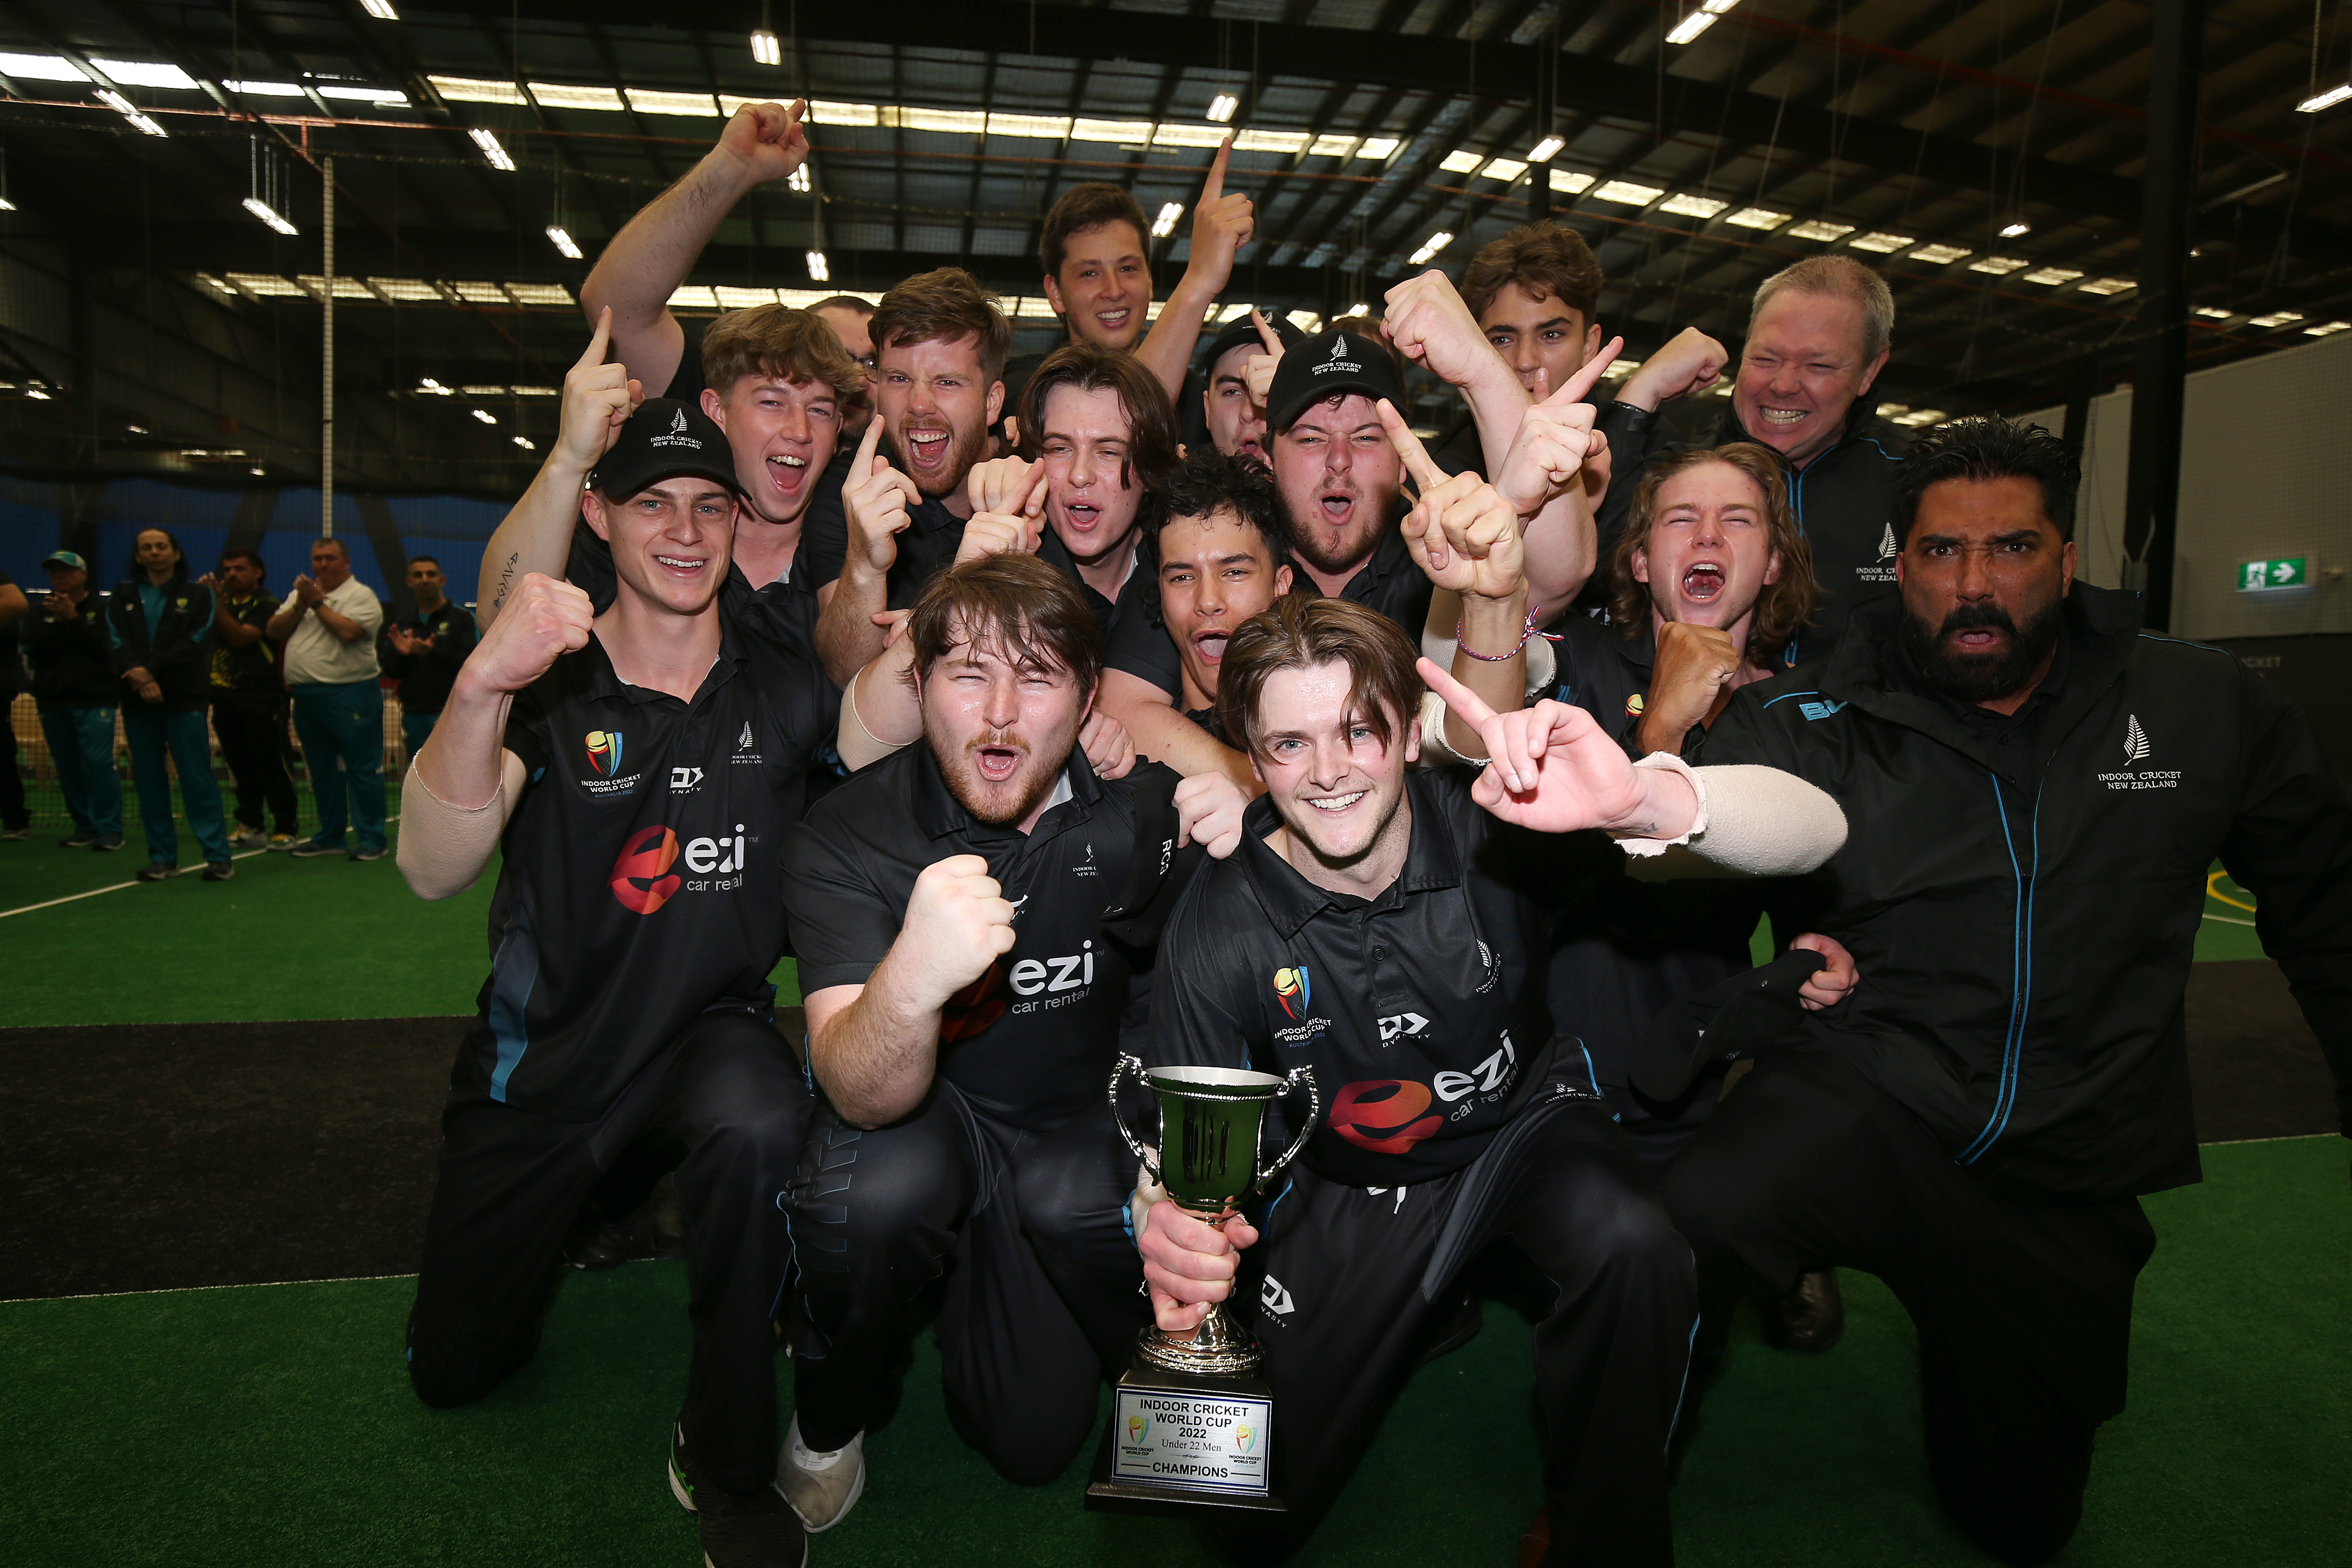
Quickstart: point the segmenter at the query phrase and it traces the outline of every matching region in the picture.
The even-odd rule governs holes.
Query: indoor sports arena
[[[2352,16],[2280,0],[985,0],[624,6],[608,0],[11,0],[0,18],[0,1559],[26,1563],[1519,1565],[2341,1565],[2352,1529]]]

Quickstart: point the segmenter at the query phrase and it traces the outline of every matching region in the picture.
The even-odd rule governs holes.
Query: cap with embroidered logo
[[[625,422],[614,444],[589,476],[589,486],[616,500],[627,498],[665,479],[687,476],[709,479],[740,495],[731,449],[721,428],[698,406],[679,400],[659,398],[646,400]]]
[[[1317,335],[1286,349],[1276,369],[1268,398],[1268,427],[1277,433],[1285,431],[1315,404],[1335,396],[1353,394],[1391,402],[1402,412],[1407,407],[1396,364],[1385,342],[1359,330],[1342,328]]]
[[[43,568],[58,567],[69,570],[87,570],[87,564],[83,557],[70,550],[58,549],[45,557],[40,564]]]

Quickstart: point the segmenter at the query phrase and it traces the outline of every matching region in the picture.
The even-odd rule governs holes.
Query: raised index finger
[[[1432,690],[1435,691],[1452,712],[1474,728],[1480,727],[1496,716],[1495,711],[1473,692],[1432,661],[1424,657],[1416,661],[1416,669]]]
[[[1586,402],[1592,388],[1613,362],[1623,348],[1622,337],[1611,340],[1600,351],[1564,383],[1559,392],[1547,401],[1553,407]]]
[[[852,479],[861,479],[871,476],[872,461],[877,455],[884,421],[877,415],[869,421],[859,447],[850,476]]]
[[[592,337],[576,368],[591,368],[600,365],[604,361],[609,346],[613,312],[608,305],[600,311]]]
[[[1213,159],[1196,207],[1208,205],[1221,197],[1230,152],[1234,139],[1229,135],[1220,145]]]
[[[1383,399],[1377,404],[1380,419],[1391,444],[1418,487],[1424,494],[1444,482],[1447,476],[1430,456],[1420,440],[1412,431],[1392,403]]]
[[[1250,312],[1250,319],[1259,336],[1265,350],[1268,355],[1279,358],[1284,352],[1284,346],[1271,326],[1257,308],[1253,307]]]

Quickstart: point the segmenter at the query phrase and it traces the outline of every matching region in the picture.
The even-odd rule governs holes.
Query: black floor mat
[[[300,1022],[21,1029],[0,1032],[0,1299],[402,1273],[414,1270],[432,1185],[437,1120],[463,1017]],[[779,1021],[797,1036],[801,1014],[793,1009]]]
[[[430,1192],[436,1119],[463,1018],[312,1022],[0,1030],[0,1299],[400,1273],[413,1270]],[[2197,965],[2189,988],[2188,1015],[2200,1138],[2215,1141],[2336,1132],[2331,1079],[2274,963],[2255,960]],[[797,1039],[801,1015],[793,1009],[779,1024]]]

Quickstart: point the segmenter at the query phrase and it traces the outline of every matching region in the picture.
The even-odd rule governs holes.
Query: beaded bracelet
[[[1527,617],[1520,640],[1513,649],[1504,654],[1491,655],[1477,653],[1461,643],[1462,621],[1458,617],[1454,640],[1460,652],[1475,660],[1491,663],[1505,662],[1518,655],[1537,632],[1536,618],[1531,609]]]

